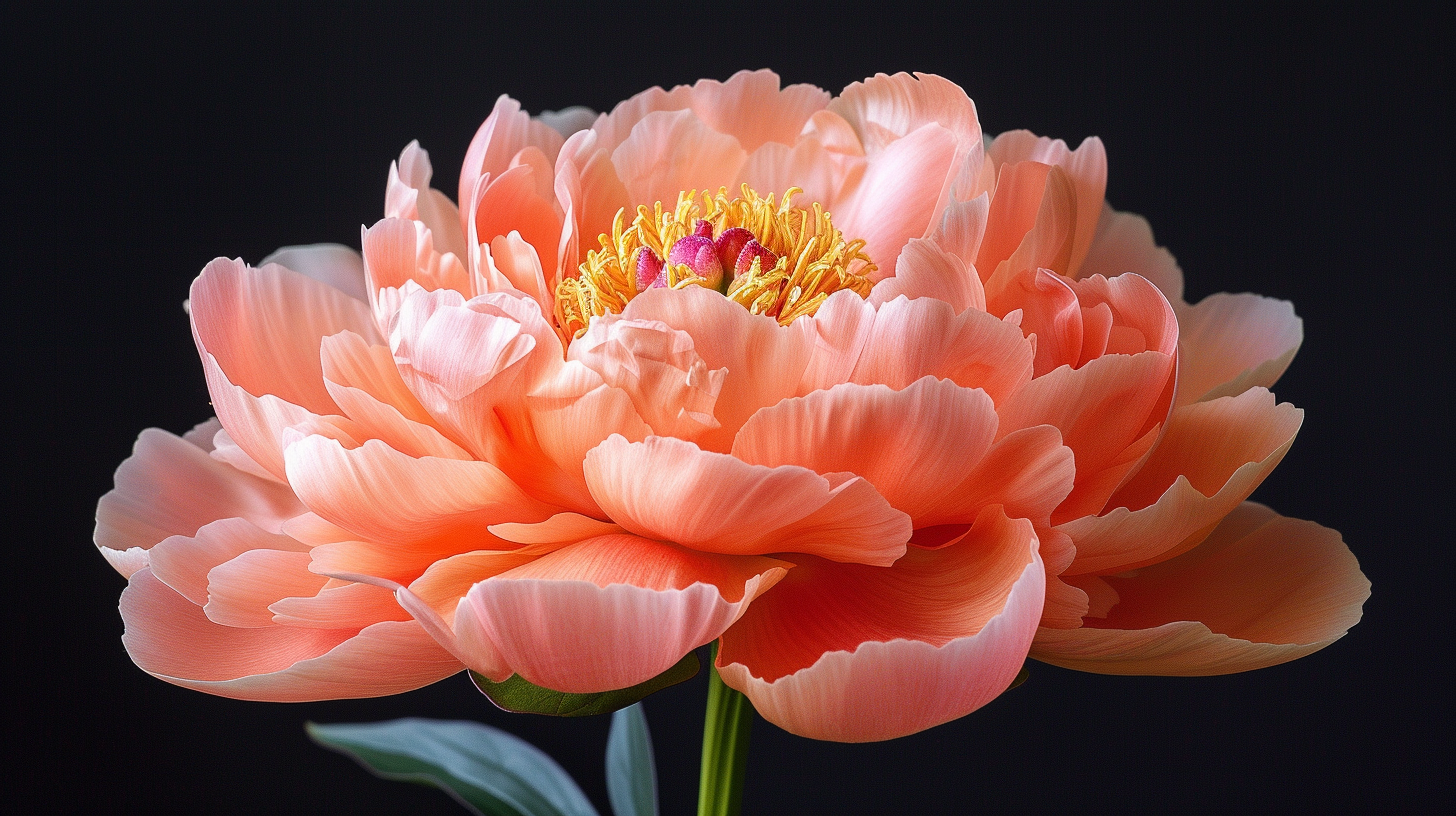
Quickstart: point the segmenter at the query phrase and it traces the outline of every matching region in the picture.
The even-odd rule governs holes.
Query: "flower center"
[[[753,313],[774,317],[782,325],[814,312],[833,293],[845,288],[867,297],[873,284],[869,276],[876,268],[864,251],[864,240],[847,241],[818,203],[808,209],[792,206],[791,199],[802,190],[790,187],[777,205],[772,193],[765,198],[744,184],[741,197],[729,198],[725,187],[714,194],[682,191],[673,210],[664,210],[662,202],[639,206],[630,226],[626,222],[626,208],[617,211],[610,234],[599,235],[600,250],[590,250],[576,277],[564,279],[556,290],[556,320],[566,337],[583,335],[592,316],[621,312],[632,298],[646,289],[697,286],[715,289]]]

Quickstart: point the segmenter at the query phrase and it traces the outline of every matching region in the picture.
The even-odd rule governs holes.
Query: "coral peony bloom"
[[[1199,675],[1247,670],[1292,659],[1330,644],[1358,620],[1369,586],[1337,533],[1244,501],[1289,449],[1302,414],[1267,391],[1299,347],[1302,329],[1289,304],[1250,295],[1217,295],[1191,306],[1182,301],[1181,272],[1141,219],[1106,206],[1104,148],[1094,137],[1077,148],[1019,131],[984,141],[972,103],[958,86],[936,76],[877,76],[834,96],[763,71],[638,95],[599,117],[578,109],[532,118],[503,96],[472,142],[460,176],[458,205],[433,188],[427,154],[412,143],[389,173],[385,218],[362,232],[362,255],[334,245],[284,249],[256,268],[219,258],[191,286],[191,323],[218,417],[182,437],[147,430],[98,509],[97,545],[130,582],[121,599],[127,649],[141,668],[170,682],[236,698],[298,700],[389,694],[424,685],[468,667],[495,681],[515,675],[560,692],[595,692],[642,684],[715,639],[718,672],[772,722],[806,737],[858,742],[906,735],[967,714],[1007,689],[1027,657],[1094,672]]]

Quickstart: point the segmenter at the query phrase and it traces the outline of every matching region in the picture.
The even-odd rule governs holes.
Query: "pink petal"
[[[731,454],[747,463],[774,468],[791,464],[821,473],[848,472],[866,479],[893,506],[920,524],[925,517],[939,515],[953,489],[959,486],[990,448],[998,423],[992,401],[981,391],[963,388],[950,381],[925,377],[896,392],[883,385],[843,384],[799,398],[789,399],[758,412],[740,429]]]
[[[952,132],[935,123],[928,123],[892,143],[882,151],[870,156],[863,179],[851,195],[836,204],[835,223],[848,239],[866,240],[866,253],[879,267],[877,279],[889,275],[908,240],[928,236],[939,222],[954,171],[953,162],[957,154],[957,142]]]
[[[953,545],[933,551],[913,548],[890,569],[807,560],[797,565],[773,591],[761,597],[722,639],[717,665],[725,683],[749,696],[759,714],[792,733],[817,739],[858,742],[888,739],[913,733],[965,715],[999,695],[1018,673],[1035,632],[1043,601],[1044,572],[1030,522],[1008,520],[993,508],[979,516],[970,536]]]
[[[190,299],[194,336],[201,354],[212,356],[229,381],[256,397],[271,395],[316,414],[334,414],[338,410],[324,388],[318,347],[322,338],[349,329],[367,338],[376,338],[368,308],[363,303],[309,277],[278,266],[250,269],[240,262],[217,259],[208,265],[192,286]],[[231,427],[227,417],[221,416],[225,427]]]
[[[595,131],[582,131],[572,136],[561,151],[555,170],[555,194],[564,214],[562,241],[558,261],[548,277],[553,291],[563,276],[574,274],[586,250],[597,248],[599,235],[610,234],[613,218],[619,209],[632,207],[633,203],[611,160],[611,154]]]
[[[650,112],[632,128],[631,133],[612,153],[612,162],[632,201],[648,204],[659,201],[669,208],[675,205],[679,191],[715,191],[734,182],[746,158],[746,153],[733,137],[714,131],[689,110]]]
[[[1007,289],[1014,279],[1030,270],[1045,270],[1060,274],[1068,268],[1074,245],[1077,216],[1075,190],[1071,181],[1061,168],[1051,166],[1042,178],[1039,164],[1031,162],[1003,166],[988,217],[987,235],[976,265],[984,280],[988,311],[1003,316],[1019,306],[1007,300]],[[1007,196],[1019,202],[1019,210],[1013,213],[998,210],[998,200]],[[988,256],[988,248],[1003,249],[1007,246],[1016,247],[1009,256],[998,262],[994,256]],[[1020,231],[1033,202],[1038,202],[1030,228],[1022,235]]]
[[[942,249],[931,239],[913,239],[907,243],[896,264],[895,275],[881,280],[873,289],[868,301],[877,306],[901,296],[913,299],[923,297],[938,299],[947,303],[958,313],[970,309],[985,311],[985,297],[981,281],[976,272],[957,256]]]
[[[509,521],[540,521],[552,515],[549,508],[526,495],[495,466],[485,462],[426,457],[413,459],[374,439],[352,450],[332,440],[313,435],[292,444],[286,452],[289,478],[301,499],[318,515],[367,539],[390,542],[457,539],[463,542],[483,533],[489,525]]]
[[[1083,263],[1076,273],[1078,277],[1102,276],[1112,278],[1127,272],[1134,272],[1151,281],[1174,305],[1183,304],[1183,275],[1173,256],[1166,249],[1156,245],[1151,228],[1146,219],[1134,214],[1118,212],[1104,205],[1091,246]]]
[[[963,387],[982,389],[999,405],[1027,385],[1032,375],[1032,346],[1017,327],[973,308],[957,314],[952,306],[934,299],[924,298],[913,300],[896,299],[880,307],[852,378],[856,383],[883,383],[898,390],[925,376],[948,379]]]
[[[417,141],[412,141],[403,151],[398,161],[391,166],[386,193],[385,217],[420,221],[429,229],[440,251],[452,253],[458,258],[466,257],[466,245],[459,208],[445,195],[429,186],[433,171],[427,152],[422,149]]]
[[[659,321],[692,337],[694,351],[709,371],[727,369],[713,412],[721,427],[702,434],[695,442],[706,450],[729,451],[736,430],[757,410],[796,394],[817,340],[815,326],[801,319],[782,327],[772,318],[752,313],[714,292],[695,286],[679,290],[653,289],[639,295],[628,303],[622,318],[646,321]]]
[[[1105,578],[1120,598],[1106,618],[1089,618],[1082,629],[1040,631],[1032,656],[1064,667],[1107,674],[1152,674],[1194,676],[1232,673],[1278,664],[1312,653],[1343,636],[1359,620],[1371,586],[1337,532],[1309,522],[1281,517],[1260,504],[1244,503],[1195,549],[1174,559],[1138,570],[1135,575]]]
[[[208,600],[203,609],[209,619],[222,625],[243,628],[269,627],[273,625],[273,612],[267,607],[276,602],[292,596],[310,597],[316,595],[323,587],[328,579],[309,572],[309,553],[266,549],[251,549],[208,571]]]
[[[592,692],[623,688],[646,681],[669,668],[689,651],[718,637],[740,616],[754,598],[778,581],[789,565],[768,558],[714,556],[628,535],[602,536],[562,549],[475,585],[456,614],[457,625],[469,614],[515,673],[540,686],[566,692]]]
[[[737,181],[763,194],[783,192],[794,186],[804,191],[792,199],[796,206],[805,207],[817,203],[833,213],[842,194],[855,188],[860,182],[867,164],[862,156],[847,156],[830,151],[817,139],[804,137],[792,146],[773,142],[766,143],[751,153],[745,161]],[[729,187],[736,192],[739,187]]]
[[[1179,349],[1179,321],[1167,300],[1151,282],[1135,274],[1124,274],[1112,279],[1096,276],[1084,277],[1069,284],[1085,312],[1090,309],[1105,306],[1110,313],[1110,323],[1106,340],[1098,344],[1099,349],[1095,356],[1084,351],[1081,363],[1101,354],[1134,354],[1150,350],[1172,355]]]
[[[197,605],[202,606],[208,602],[209,572],[214,568],[248,552],[256,550],[277,551],[306,555],[309,547],[287,535],[270,533],[241,518],[225,518],[205,525],[192,536],[178,535],[166,539],[151,550],[151,571],[156,578]]]
[[[281,625],[330,629],[364,627],[383,621],[410,621],[410,616],[397,602],[391,592],[380,587],[357,583],[349,583],[339,586],[326,586],[315,595],[306,597],[286,597],[268,606],[273,615],[272,621]]]
[[[656,434],[691,440],[705,432],[721,426],[714,416],[714,408],[726,374],[726,369],[709,370],[695,350],[692,335],[661,322],[626,319],[616,315],[608,315],[592,321],[586,333],[571,344],[569,358],[580,362],[600,374],[607,385],[622,390],[630,397],[637,412]]]
[[[1107,175],[1107,161],[1104,146],[1096,136],[1084,140],[1075,151],[1070,151],[1062,140],[1036,136],[1029,131],[1017,130],[998,135],[990,147],[987,156],[995,166],[1029,160],[1059,167],[1070,178],[1075,195],[1076,222],[1074,239],[1067,268],[1057,270],[1069,276],[1075,277],[1092,243],[1102,211]]]
[[[408,284],[430,291],[447,288],[468,297],[477,293],[476,281],[458,256],[436,252],[432,233],[419,222],[394,218],[387,218],[362,231],[361,240],[370,296],[376,325],[383,334],[389,333]]]
[[[872,155],[891,147],[895,141],[908,135],[927,123],[936,123],[954,135],[957,153],[951,164],[955,182],[953,190],[955,199],[965,201],[984,192],[976,187],[984,160],[983,136],[974,105],[963,89],[954,83],[933,74],[918,73],[913,76],[899,72],[892,76],[882,74],[848,86],[829,105],[829,110],[842,116],[858,134],[866,152]]]
[[[359,253],[351,248],[337,244],[316,244],[312,245],[283,247],[263,259],[259,264],[259,268],[276,264],[326,284],[357,300],[368,302],[363,262]]]
[[[463,202],[470,201],[478,179],[486,174],[495,179],[506,171],[518,153],[528,147],[536,147],[553,163],[562,145],[563,137],[549,125],[533,119],[521,109],[520,103],[502,94],[497,100],[491,113],[476,133],[467,151],[460,176],[458,201]]]
[[[1274,395],[1263,389],[1252,389],[1239,396],[1185,406],[1174,411],[1161,440],[1139,472],[1108,501],[1112,509],[1104,515],[1074,519],[1058,526],[1075,541],[1079,556],[1069,571],[1074,574],[1121,571],[1168,558],[1197,544],[1202,534],[1241,503],[1284,457],[1302,421],[1303,412],[1286,403],[1276,405]]]
[[[959,258],[973,271],[975,262],[988,225],[990,198],[986,193],[967,201],[952,202],[946,209],[940,223],[930,237],[942,249]],[[977,308],[984,309],[984,293],[981,295],[982,304]]]
[[[287,487],[249,475],[212,458],[199,447],[164,431],[149,428],[140,435],[131,455],[116,471],[114,488],[98,502],[95,544],[126,577],[147,564],[146,551],[172,535],[190,536],[214,520],[238,517],[270,530],[277,530],[285,520],[306,510]]]
[[[804,323],[812,329],[810,355],[795,395],[802,396],[849,380],[870,337],[876,318],[876,309],[851,290],[839,290],[824,301],[814,315],[799,318],[795,323]]]
[[[868,483],[850,474],[831,474],[829,479],[803,467],[788,466],[773,468],[748,464],[734,457],[700,450],[689,442],[657,436],[635,444],[614,435],[586,455],[585,472],[594,497],[613,521],[632,532],[707,552],[748,555],[782,552],[808,552],[833,560],[888,565],[901,555],[911,532],[908,518],[885,502]]]
[[[481,246],[482,260],[489,268],[492,274],[497,274],[509,282],[510,287],[528,296],[538,304],[544,316],[552,314],[555,307],[555,287],[546,280],[546,272],[536,249],[516,232],[512,231],[509,235],[502,235],[492,238],[488,247]],[[553,251],[547,258],[556,257]]]
[[[1183,404],[1239,394],[1251,387],[1271,387],[1291,362],[1302,341],[1302,321],[1295,314],[1291,303],[1255,295],[1218,293],[1180,311],[1179,321],[1182,356],[1180,360],[1178,403]]]
[[[1045,424],[1057,427],[1076,457],[1077,485],[1058,512],[1058,516],[1077,516],[1098,513],[1155,440],[1154,432],[1167,415],[1167,385],[1173,374],[1172,357],[1152,351],[1136,355],[1115,355],[1099,358],[1078,369],[1063,367],[1033,381],[1000,408],[1003,432]]]
[[[538,258],[555,259],[561,238],[562,220],[551,198],[542,194],[542,185],[549,194],[551,181],[543,171],[528,164],[519,164],[490,179],[482,197],[473,197],[470,215],[474,220],[473,240],[479,243],[489,243],[499,236],[516,233],[535,249]]]
[[[462,667],[412,622],[380,622],[360,631],[276,626],[244,629],[222,626],[207,619],[201,610],[144,570],[136,574],[121,597],[121,611],[127,627],[122,641],[138,666],[154,676],[174,684],[227,697],[267,701],[288,702],[368,697],[398,693],[427,685],[459,671]]]
[[[466,451],[443,435],[431,424],[432,419],[400,378],[390,348],[380,345],[368,346],[362,338],[350,331],[324,339],[321,350],[326,387],[335,401],[349,418],[362,426],[370,437],[380,439],[393,448],[414,457],[430,456],[457,459],[472,458]]]
[[[621,434],[630,441],[640,441],[652,433],[651,428],[640,418],[628,393],[605,384],[600,375],[576,361],[567,361],[552,379],[540,385],[527,396],[530,434],[535,441],[529,456],[520,456],[511,472],[516,482],[542,500],[592,516],[602,515],[588,489],[582,466],[586,453],[613,434]]]

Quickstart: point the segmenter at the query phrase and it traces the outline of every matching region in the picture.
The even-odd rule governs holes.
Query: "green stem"
[[[741,808],[743,786],[746,773],[749,739],[754,713],[752,705],[744,695],[726,686],[719,675],[715,665],[719,645],[715,642],[712,646],[709,674],[709,683],[702,754],[698,816],[738,816]]]

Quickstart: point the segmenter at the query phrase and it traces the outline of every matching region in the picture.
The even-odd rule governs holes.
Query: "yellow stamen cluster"
[[[770,315],[784,325],[801,316],[812,315],[830,294],[845,288],[867,297],[873,284],[869,276],[876,268],[864,251],[864,240],[847,241],[817,202],[811,210],[792,206],[791,199],[802,190],[793,187],[783,193],[782,203],[776,204],[773,193],[764,198],[744,184],[741,197],[729,198],[725,187],[714,194],[691,191],[680,193],[675,207],[668,212],[661,202],[639,206],[630,226],[626,222],[626,208],[617,212],[610,233],[599,236],[600,250],[590,250],[576,277],[564,279],[556,290],[556,320],[565,338],[581,336],[592,316],[621,312],[639,292],[636,272],[638,251],[645,247],[665,261],[674,243],[693,232],[698,219],[709,222],[715,237],[734,227],[746,229],[779,260],[767,270],[758,260],[736,277],[731,268],[725,269],[726,296],[756,314]],[[686,265],[666,263],[667,283],[672,288],[713,285]]]

